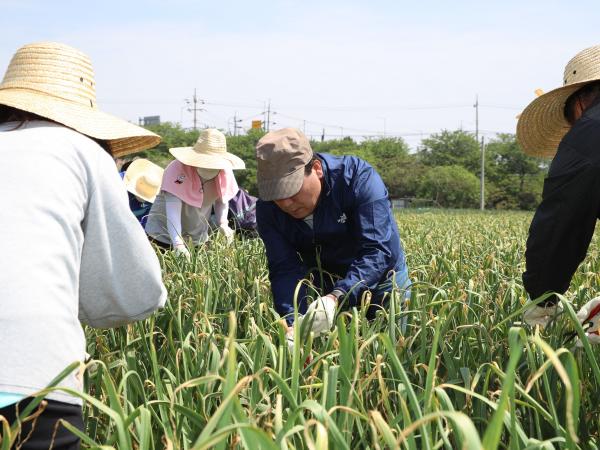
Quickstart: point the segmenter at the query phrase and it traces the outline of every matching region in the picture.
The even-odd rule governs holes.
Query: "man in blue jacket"
[[[259,199],[257,206],[258,231],[265,245],[275,308],[292,326],[295,291],[300,281],[309,278],[318,290],[317,299],[308,306],[307,298],[312,293],[303,282],[298,292],[298,305],[299,313],[311,318],[311,329],[317,334],[331,329],[338,304],[346,307],[359,306],[366,290],[370,290],[372,308],[367,315],[372,316],[375,308],[384,306],[394,285],[406,290],[410,284],[403,249],[386,188],[382,180],[372,166],[357,157],[314,154],[306,136],[297,129],[287,128],[266,134],[256,146]]]

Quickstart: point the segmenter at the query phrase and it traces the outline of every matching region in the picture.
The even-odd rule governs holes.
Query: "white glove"
[[[288,346],[289,354],[293,356],[294,346],[294,331],[293,327],[289,327],[287,332],[286,333],[286,341]]]
[[[306,314],[299,318],[301,327],[302,321],[307,320],[312,323],[311,331],[313,331],[317,335],[330,330],[334,324],[337,302],[333,296],[327,295],[328,296],[321,297],[314,301],[308,308]]]
[[[600,297],[596,297],[585,304],[577,313],[577,317],[582,325],[583,326],[589,323],[589,327],[585,331],[586,335],[591,344],[600,344]],[[579,340],[576,345],[578,346],[582,346]]]
[[[191,256],[185,244],[176,244],[173,249],[176,255],[180,256],[184,256],[188,261],[190,260]]]
[[[286,340],[290,357],[293,357],[294,348],[295,344],[294,337],[294,330],[293,326],[289,326],[286,335]],[[313,357],[309,350],[308,355],[304,361],[304,368],[313,361]],[[301,345],[300,351],[302,356],[303,349]]]
[[[219,232],[224,235],[228,244],[231,244],[233,241],[235,233],[236,232],[227,225],[221,225],[219,228]]]
[[[524,312],[523,316],[524,322],[531,326],[539,325],[543,328],[547,326],[550,321],[558,316],[563,311],[563,307],[561,303],[554,304],[556,305],[540,306],[537,305],[529,308]]]

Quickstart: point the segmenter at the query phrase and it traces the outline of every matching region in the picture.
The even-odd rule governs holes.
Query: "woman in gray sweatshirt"
[[[95,85],[91,63],[85,54],[65,45],[53,43],[38,43],[25,46],[18,50],[11,61],[0,87],[0,189],[3,201],[0,224],[4,238],[0,268],[0,414],[13,421],[35,393],[43,389],[72,362],[85,360],[86,346],[81,322],[94,327],[113,327],[144,318],[165,304],[166,296],[158,260],[142,229],[129,209],[126,191],[112,159],[151,147],[161,140],[153,133],[99,111],[96,106]],[[82,429],[81,399],[55,389],[45,396],[43,414],[35,421],[33,433],[29,424],[22,427],[20,440],[28,437],[21,448],[48,448],[57,420],[63,418]],[[59,426],[53,448],[79,448],[78,438]],[[82,380],[77,369],[62,380],[60,387],[82,390]]]

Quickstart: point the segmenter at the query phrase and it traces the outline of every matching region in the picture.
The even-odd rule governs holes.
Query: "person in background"
[[[308,306],[306,288],[303,283],[298,295],[299,313],[311,319],[311,330],[317,334],[327,331],[332,328],[336,311],[342,302],[346,308],[360,305],[360,298],[368,290],[372,293],[371,308],[367,316],[371,318],[377,308],[385,308],[394,285],[408,293],[410,283],[403,249],[386,187],[373,167],[358,157],[314,153],[306,136],[298,129],[287,128],[265,134],[256,145],[258,191],[257,218],[258,230],[266,249],[271,286],[276,310],[291,325],[287,330],[288,346],[293,349],[294,293],[299,282],[311,275],[322,296]],[[324,271],[330,275],[321,276]]]
[[[517,129],[517,139],[524,151],[533,156],[554,157],[545,180],[541,203],[538,207],[531,223],[525,256],[526,260],[526,270],[523,275],[523,282],[530,299],[534,300],[546,295],[544,300],[526,309],[524,319],[527,324],[544,326],[562,311],[562,307],[555,293],[561,294],[565,293],[576,270],[585,257],[600,213],[600,45],[582,50],[567,63],[563,78],[563,86],[541,95],[529,104],[519,118]],[[600,297],[586,303],[577,314],[580,321],[586,328],[590,342],[600,343],[599,327],[600,323]]]
[[[172,249],[177,253],[189,258],[188,244],[198,245],[208,240],[211,213],[214,207],[216,225],[229,241],[233,239],[234,231],[228,225],[228,202],[239,190],[232,170],[245,169],[245,164],[239,157],[227,152],[225,135],[218,130],[214,129],[203,129],[194,147],[171,148],[169,152],[177,159],[169,164],[164,172],[160,191],[151,209],[146,226],[146,232],[159,247]]]
[[[150,210],[159,191],[164,170],[161,167],[148,160],[139,158],[125,164],[123,170],[120,174],[124,181],[128,193],[130,209],[143,227],[145,227]]]
[[[13,56],[0,87],[0,186],[6,213],[0,215],[0,227],[10,238],[4,242],[0,268],[0,413],[11,424],[32,400],[31,396],[43,389],[69,365],[86,358],[85,336],[80,321],[92,327],[114,327],[147,317],[165,303],[166,295],[158,259],[141,227],[129,211],[127,196],[112,158],[151,148],[160,142],[159,136],[99,110],[96,101],[94,76],[91,62],[85,54],[65,44],[43,42],[23,46]],[[79,438],[57,423],[61,418],[83,430],[82,399],[59,390],[52,390],[45,397],[38,419],[22,423],[15,443],[20,449],[47,448],[60,449],[79,448]],[[76,369],[60,382],[59,386],[81,391],[84,383]]]
[[[243,236],[249,238],[254,238],[258,237],[256,218],[256,203],[258,199],[250,194],[243,188],[239,188],[237,193],[229,202],[229,217],[230,225]]]

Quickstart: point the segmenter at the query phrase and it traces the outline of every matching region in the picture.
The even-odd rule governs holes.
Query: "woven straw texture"
[[[197,141],[193,147],[180,147],[168,149],[169,151],[177,160],[186,165],[200,168],[213,169],[245,169],[245,163],[238,157],[227,151],[226,139],[223,133],[216,129],[209,128],[201,131]]]
[[[554,156],[560,142],[570,127],[564,116],[564,108],[567,98],[584,85],[593,81],[600,80],[600,45],[588,48],[580,52],[567,63],[564,71],[563,86],[548,92],[537,98],[528,105],[520,116],[517,126],[517,140],[525,152],[531,156],[546,157],[550,158]]]
[[[49,42],[44,42],[22,46],[15,54],[9,64],[0,87],[0,104],[24,110],[65,125],[93,138],[108,141],[115,158],[156,146],[160,141],[160,137],[152,132],[106,113],[99,111],[96,102],[95,84],[93,68],[90,60],[85,54],[67,45]]]

